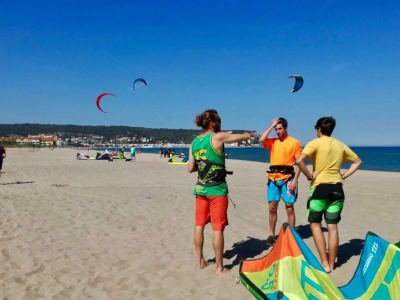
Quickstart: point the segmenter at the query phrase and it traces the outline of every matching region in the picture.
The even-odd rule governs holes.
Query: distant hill
[[[101,136],[106,139],[122,137],[141,137],[154,141],[160,141],[174,143],[190,143],[194,137],[200,133],[200,130],[184,129],[173,129],[159,128],[159,129],[139,127],[119,126],[95,126],[73,125],[38,124],[24,123],[26,124],[0,124],[0,136],[11,136],[13,135],[24,136],[43,133],[56,135],[59,137],[64,138],[80,136]],[[234,130],[234,132],[244,132],[244,130]]]

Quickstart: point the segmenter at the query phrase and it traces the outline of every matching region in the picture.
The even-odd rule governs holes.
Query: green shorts
[[[341,216],[341,212],[343,208],[344,204],[345,195],[341,183],[335,184],[320,184],[315,187],[311,189],[307,205],[307,209],[308,221],[311,223],[321,223],[323,214],[327,224],[336,224],[340,222]]]

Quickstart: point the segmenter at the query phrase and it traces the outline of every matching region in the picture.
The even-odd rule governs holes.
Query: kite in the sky
[[[299,75],[289,75],[288,78],[295,78],[295,84],[293,88],[290,92],[292,93],[296,92],[301,89],[302,85],[303,87],[304,79]]]
[[[106,113],[106,112],[102,110],[100,106],[100,102],[103,96],[109,95],[114,96],[115,96],[114,94],[110,93],[103,93],[99,95],[96,100],[96,105],[99,110],[104,113]]]
[[[138,79],[134,80],[133,85],[133,90],[135,90],[135,86],[137,82],[141,82],[147,86],[147,82],[142,78],[136,78]]]

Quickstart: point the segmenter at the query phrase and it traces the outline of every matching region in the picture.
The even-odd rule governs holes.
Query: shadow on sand
[[[348,261],[352,256],[356,256],[361,254],[364,244],[365,240],[357,239],[352,239],[346,243],[339,245],[337,257],[337,260],[335,264],[335,268],[339,267]],[[312,233],[309,224],[297,226],[295,230],[300,236],[303,240],[312,237]],[[322,232],[327,232],[327,228],[322,227]]]
[[[231,264],[225,265],[225,268],[230,269],[240,264],[240,261],[254,258],[258,256],[272,247],[272,245],[268,243],[266,239],[262,240],[250,237],[247,237],[247,239],[233,244],[231,249],[225,251],[224,255],[224,259],[231,259],[235,257]],[[305,225],[300,225],[296,227],[296,231],[302,239],[306,239],[313,236],[312,235],[309,224]],[[207,261],[209,262],[215,263],[215,257]],[[326,232],[328,230],[322,226],[322,231]]]
[[[305,225],[300,225],[295,228],[295,230],[303,240],[308,238],[312,237],[312,234],[309,223]],[[322,232],[327,232],[327,228],[326,228],[322,226]]]
[[[21,184],[25,184],[34,183],[34,181],[24,181],[26,182],[20,181],[16,181],[16,182],[0,183],[0,185],[6,185]]]
[[[337,259],[335,266],[335,268],[339,267],[345,263],[353,256],[360,255],[364,246],[365,240],[357,239],[352,239],[345,244],[339,245]]]
[[[247,239],[233,244],[232,249],[225,251],[224,256],[223,254],[224,259],[231,259],[235,257],[232,263],[223,266],[227,269],[231,269],[235,266],[239,265],[240,261],[250,259],[255,257],[259,255],[270,248],[272,246],[265,241],[267,240],[262,240],[250,237],[247,237]],[[215,258],[207,260],[209,262],[215,262]]]
[[[223,255],[224,259],[231,259],[235,257],[231,263],[224,266],[227,269],[231,269],[241,263],[239,261],[251,259],[257,257],[264,252],[270,249],[272,245],[267,243],[266,240],[262,240],[251,237],[247,237],[247,239],[233,244],[231,249],[225,251]],[[362,251],[365,241],[360,239],[352,239],[345,244],[339,245],[337,261],[335,267],[339,267],[348,261],[353,256],[360,255]],[[295,230],[303,240],[312,237],[310,226],[308,225],[298,225]],[[215,263],[215,257],[208,260],[208,262]],[[326,228],[322,226],[322,232],[327,232]]]

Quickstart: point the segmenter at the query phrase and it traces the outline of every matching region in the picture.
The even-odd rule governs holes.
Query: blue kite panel
[[[386,253],[386,251],[390,243],[379,237],[372,234],[368,234],[365,243],[363,252],[360,261],[359,265],[357,269],[354,277],[348,285],[338,288],[346,299],[353,299],[362,296],[369,287],[375,277],[380,266],[381,265]]]

